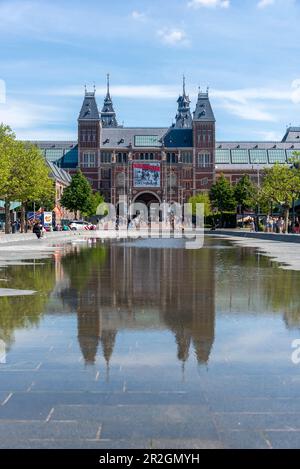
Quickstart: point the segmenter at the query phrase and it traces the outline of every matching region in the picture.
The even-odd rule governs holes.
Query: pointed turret
[[[208,87],[206,92],[202,92],[200,88],[199,89],[198,98],[195,111],[193,114],[193,120],[196,121],[215,122],[215,119],[213,111],[210,103],[209,96],[209,89]]]
[[[79,116],[79,121],[89,121],[93,120],[98,121],[100,120],[100,117],[95,97],[95,88],[93,92],[88,92],[85,86],[85,94],[84,99],[81,110]]]
[[[183,76],[183,89],[182,96],[179,96],[178,101],[177,99],[178,107],[178,111],[175,119],[176,119],[175,127],[178,128],[191,128],[192,126],[192,118],[190,108],[190,101],[189,97],[186,93],[185,84],[185,76]]]
[[[113,103],[110,94],[110,77],[108,73],[107,76],[107,93],[105,98],[104,101],[103,107],[101,112],[101,116],[102,126],[106,128],[114,128],[118,127],[117,119],[116,118],[116,114],[113,107]]]

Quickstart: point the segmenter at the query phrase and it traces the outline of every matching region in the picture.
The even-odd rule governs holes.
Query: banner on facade
[[[133,166],[133,181],[134,187],[143,188],[160,188],[160,163],[134,163]]]

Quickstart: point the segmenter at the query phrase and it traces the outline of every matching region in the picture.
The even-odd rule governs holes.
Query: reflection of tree
[[[278,263],[273,261],[268,257],[261,254],[256,254],[255,248],[239,248],[219,250],[218,254],[217,271],[217,294],[219,306],[222,310],[242,312],[269,313],[277,312],[284,315],[284,319],[288,327],[300,327],[300,298],[297,293],[300,280],[300,272],[282,269]]]
[[[105,260],[106,254],[106,247],[98,246],[94,248],[86,247],[79,247],[63,257],[62,262],[63,268],[65,272],[70,278],[71,286],[74,290],[82,291],[85,287],[89,280],[92,273],[95,268],[97,269]]]
[[[5,297],[0,297],[0,338],[8,344],[13,343],[13,334],[16,329],[27,328],[37,325],[44,311],[49,295],[53,289],[55,284],[55,267],[51,260],[43,260],[43,264],[9,266],[3,269],[0,276],[9,280],[5,283],[5,287],[10,288],[36,291],[38,293],[27,296]]]

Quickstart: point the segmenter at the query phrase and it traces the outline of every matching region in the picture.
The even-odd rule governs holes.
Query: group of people
[[[300,230],[300,225],[299,220],[300,219],[296,218],[294,223],[290,218],[289,220],[287,228],[286,225],[284,218],[280,216],[276,217],[268,215],[266,218],[265,223],[265,232],[270,233],[284,233],[288,230],[288,233],[294,233],[299,234]]]

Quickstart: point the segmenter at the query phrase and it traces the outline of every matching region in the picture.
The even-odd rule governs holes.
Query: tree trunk
[[[21,233],[24,233],[25,231],[25,205],[26,204],[22,203],[21,208]]]
[[[6,234],[10,234],[11,232],[11,228],[10,211],[10,201],[6,199],[5,200],[5,232]]]
[[[284,232],[287,233],[288,233],[288,229],[289,217],[289,207],[286,207],[285,210],[285,225]]]

